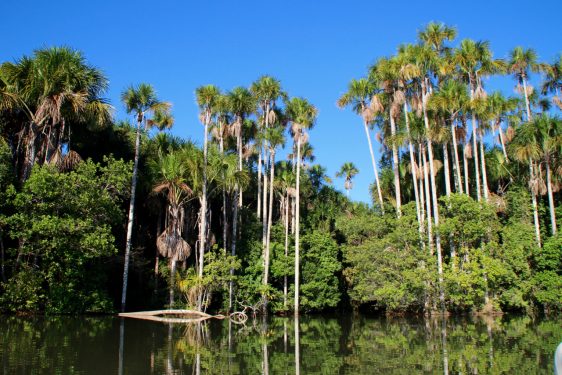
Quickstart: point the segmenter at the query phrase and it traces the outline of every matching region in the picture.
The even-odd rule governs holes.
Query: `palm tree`
[[[468,102],[468,98],[465,85],[454,80],[447,80],[431,98],[429,104],[431,108],[437,109],[447,114],[450,126],[450,130],[454,151],[454,161],[456,168],[457,185],[461,193],[463,192],[462,187],[462,180],[460,172],[461,171],[458,153],[457,128],[456,123],[457,118],[460,112],[466,108]]]
[[[261,77],[251,85],[250,90],[254,97],[261,111],[262,123],[265,129],[269,128],[269,125],[275,121],[275,114],[274,110],[276,101],[281,97],[286,97],[281,88],[280,81],[268,75],[265,75]],[[257,213],[258,219],[261,218],[261,194],[262,154],[264,158],[262,147],[260,146],[258,155],[258,180],[257,203]]]
[[[536,52],[532,49],[524,49],[521,47],[515,47],[510,53],[510,58],[508,64],[508,72],[512,73],[517,81],[519,86],[523,85],[522,90],[524,95],[526,112],[527,114],[527,122],[532,122],[532,114],[530,105],[529,96],[532,92],[532,88],[526,86],[530,71],[538,72],[541,68],[537,62],[537,57]],[[531,189],[531,194],[533,210],[536,238],[539,248],[541,245],[537,199],[535,189]],[[535,168],[532,158],[530,158],[528,164],[529,164],[530,180],[533,181],[536,179],[534,170]]]
[[[562,54],[557,57],[557,60],[554,60],[552,64],[543,64],[544,71],[546,76],[542,86],[542,94],[545,95],[550,92],[554,94],[553,101],[561,110],[562,108],[562,97],[560,97],[560,92],[562,89]]]
[[[353,177],[359,173],[359,171],[356,167],[352,162],[346,162],[341,166],[340,170],[336,173],[336,177],[345,177],[345,180],[344,187],[346,190],[347,195],[349,198],[349,193],[353,186],[353,182],[352,181]]]
[[[520,161],[528,159],[532,162],[536,162],[539,167],[544,165],[546,172],[546,182],[549,205],[551,229],[551,233],[553,236],[557,234],[556,213],[554,203],[553,191],[552,172],[553,164],[557,158],[560,158],[560,151],[562,147],[562,121],[558,118],[552,118],[546,114],[542,114],[529,123],[525,123],[517,129],[515,137],[513,141],[515,146],[515,151]],[[537,185],[537,183],[532,181],[531,186]],[[536,240],[540,241],[539,236]],[[533,188],[532,190],[538,190]]]
[[[142,83],[137,86],[131,86],[121,94],[121,98],[126,108],[127,113],[132,114],[136,117],[137,123],[135,146],[135,151],[129,208],[126,243],[121,304],[121,310],[125,312],[130,254],[132,243],[132,235],[136,194],[136,190],[138,178],[138,167],[140,151],[140,145],[141,127],[144,121],[144,130],[146,131],[151,126],[155,126],[159,128],[166,127],[170,127],[172,122],[169,113],[171,107],[170,103],[160,101],[157,97],[154,88],[148,84]],[[153,114],[153,119],[149,122],[148,115]]]
[[[182,261],[188,258],[191,253],[191,249],[189,245],[182,237],[184,221],[184,207],[187,200],[192,195],[192,190],[188,185],[186,179],[186,164],[182,158],[181,152],[173,151],[164,155],[160,152],[156,164],[152,166],[155,169],[158,176],[157,181],[153,188],[153,192],[165,194],[168,205],[166,212],[168,225],[161,234],[158,235],[157,242],[157,246],[158,250],[161,255],[170,259],[171,265],[170,270],[169,303],[171,309],[174,303],[174,280],[177,261]]]
[[[111,107],[101,96],[107,88],[108,81],[101,71],[87,64],[83,55],[78,51],[65,47],[54,47],[35,51],[33,57],[24,57],[14,63],[6,62],[0,66],[0,109],[12,114],[18,145],[23,145],[23,150],[13,150],[16,157],[19,177],[23,181],[28,177],[32,167],[37,162],[41,164],[46,163],[60,164],[63,157],[63,143],[67,144],[67,155],[71,155],[70,146],[71,126],[82,126],[87,123],[101,125],[111,121]]]
[[[374,172],[378,198],[382,213],[384,214],[384,206],[376,161],[374,155],[369,129],[369,124],[371,124],[375,115],[381,113],[384,109],[379,97],[374,94],[376,89],[372,82],[364,78],[358,80],[352,79],[348,86],[348,91],[341,96],[337,102],[338,107],[342,108],[348,106],[352,106],[353,110],[362,117],[366,136],[368,141],[369,149]]]
[[[426,28],[418,32],[418,37],[424,44],[429,46],[435,50],[439,54],[440,54],[447,49],[444,45],[444,41],[451,41],[455,39],[457,35],[457,31],[454,27],[448,26],[442,23],[430,22],[426,27]]]
[[[207,145],[208,141],[208,133],[210,124],[220,97],[220,91],[215,85],[207,85],[196,88],[196,97],[197,103],[201,111],[201,116],[204,127],[203,165],[203,174],[201,204],[200,212],[199,251],[199,257],[198,274],[201,279],[203,277],[204,255],[206,250],[207,216],[207,179],[208,149]]]
[[[291,128],[297,145],[297,158],[298,162],[296,168],[296,205],[295,252],[295,285],[294,308],[295,315],[298,315],[299,310],[300,274],[300,256],[299,252],[300,240],[300,174],[301,146],[306,136],[305,130],[312,127],[316,119],[317,113],[317,109],[305,99],[296,97],[289,100],[286,104],[287,115],[289,120],[292,124]]]

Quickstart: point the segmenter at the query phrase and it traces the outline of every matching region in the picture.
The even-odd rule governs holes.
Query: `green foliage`
[[[10,202],[15,213],[6,218],[8,236],[18,240],[18,247],[6,250],[14,255],[13,274],[4,287],[5,291],[0,300],[3,308],[12,311],[23,310],[32,311],[45,309],[49,313],[70,313],[88,311],[111,311],[111,304],[102,287],[104,275],[100,268],[100,259],[113,255],[117,252],[111,226],[122,222],[124,216],[119,204],[127,189],[130,177],[130,164],[107,158],[104,165],[96,164],[90,161],[79,163],[74,172],[62,173],[49,166],[36,167],[20,192],[11,191]],[[30,284],[20,288],[28,280]]]

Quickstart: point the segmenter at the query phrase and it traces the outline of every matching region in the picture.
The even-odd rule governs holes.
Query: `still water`
[[[405,319],[357,316],[335,317],[302,316],[297,320],[291,317],[250,320],[243,326],[226,321],[213,320],[205,323],[186,325],[107,317],[38,317],[28,318],[0,316],[0,366],[2,374],[370,374],[553,374],[553,357],[556,346],[562,339],[562,327],[559,319],[535,320],[528,317]]]

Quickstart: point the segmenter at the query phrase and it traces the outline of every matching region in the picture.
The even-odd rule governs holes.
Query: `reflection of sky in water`
[[[32,318],[0,317],[0,372],[8,374],[194,374],[346,374],[525,373],[554,373],[553,350],[562,339],[559,320],[533,320],[527,317],[483,317],[438,319],[371,318],[351,313],[343,317],[301,316],[297,326],[293,318],[250,319],[245,326],[214,320],[198,324],[169,324],[131,319],[79,317]],[[555,354],[560,362],[562,345]]]

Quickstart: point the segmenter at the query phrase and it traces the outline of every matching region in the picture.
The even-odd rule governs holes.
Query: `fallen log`
[[[118,316],[122,317],[170,323],[194,323],[203,321],[209,319],[224,319],[227,317],[221,314],[217,315],[212,315],[195,310],[186,310],[172,309],[170,310],[159,310],[135,312],[119,313]],[[247,319],[247,318],[243,312],[236,312],[229,315],[228,317],[237,323],[243,324]],[[181,317],[166,317],[171,315],[172,316],[183,316]]]

